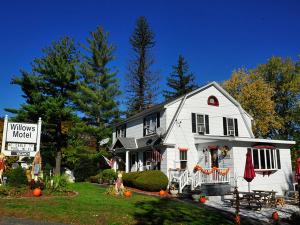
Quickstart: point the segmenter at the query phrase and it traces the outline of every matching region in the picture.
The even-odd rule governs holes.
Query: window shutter
[[[157,116],[156,122],[157,128],[160,127],[160,112],[159,113],[158,111]]]
[[[146,130],[145,128],[146,122],[146,118],[144,118],[143,121],[143,136],[147,135],[146,134]]]
[[[194,113],[192,113],[192,133],[196,133],[196,114]]]
[[[127,124],[124,124],[124,137],[126,137]]]
[[[238,136],[238,120],[236,119],[234,119],[235,131],[235,136]]]
[[[209,134],[209,116],[207,115],[205,115],[205,124],[206,134]]]
[[[227,136],[227,122],[226,117],[223,117],[223,127],[224,135]]]

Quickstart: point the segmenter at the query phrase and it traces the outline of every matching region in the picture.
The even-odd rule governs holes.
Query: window
[[[215,106],[219,106],[219,104],[218,99],[214,96],[210,96],[208,99],[207,104],[210,105]]]
[[[227,136],[238,136],[238,122],[236,118],[229,118],[223,117],[223,125],[224,135]]]
[[[259,170],[272,170],[281,169],[280,158],[280,154],[279,149],[259,149],[253,148],[252,151],[252,157],[253,161],[254,169]]]
[[[123,125],[116,128],[116,137],[126,137],[126,124]]]
[[[156,133],[156,129],[160,126],[160,113],[154,113],[144,118],[144,123],[143,132],[144,136],[149,135]]]
[[[180,151],[180,169],[186,169],[187,167],[187,151]]]
[[[194,133],[198,133],[203,135],[204,134],[209,134],[209,116],[207,115],[198,114],[192,113],[192,132]]]

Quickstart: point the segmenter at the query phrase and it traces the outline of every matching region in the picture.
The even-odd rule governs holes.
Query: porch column
[[[116,173],[117,169],[117,161],[114,161],[113,168],[113,169]]]
[[[126,163],[125,164],[126,168],[125,172],[128,173],[129,171],[129,165],[130,167],[129,162],[129,151],[126,151]]]

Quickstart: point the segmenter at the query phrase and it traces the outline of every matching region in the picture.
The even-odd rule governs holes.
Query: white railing
[[[179,180],[179,193],[182,193],[183,188],[188,184],[189,179],[189,175],[188,170],[186,170],[180,175]]]
[[[225,168],[218,168],[219,172],[215,170],[210,173],[211,174],[206,174],[202,172],[201,173],[202,178],[201,176],[202,183],[228,183],[230,180],[230,176],[228,171],[226,174],[227,169]],[[211,171],[211,168],[209,168],[208,171]],[[224,174],[219,174],[222,173]]]
[[[191,190],[194,190],[197,186],[201,186],[202,179],[201,172],[202,171],[197,171],[193,174],[192,179]]]

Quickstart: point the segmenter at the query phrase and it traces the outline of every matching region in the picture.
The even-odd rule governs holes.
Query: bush
[[[134,181],[144,172],[129,172],[131,173],[127,173],[123,174],[123,181],[124,185],[131,187],[134,187]]]
[[[104,181],[109,182],[110,180],[114,180],[118,177],[117,176],[116,172],[112,169],[106,169],[102,171],[102,178]]]
[[[75,165],[74,170],[74,174],[76,181],[81,182],[79,181],[84,181],[90,177],[91,176],[95,175],[97,171],[97,168],[93,160],[87,157],[82,157]]]
[[[99,179],[102,178],[102,173],[100,173],[94,176],[91,176],[89,179],[90,182],[93,183],[99,183]]]
[[[69,181],[68,182],[68,177],[65,175],[55,175],[50,179],[46,178],[46,188],[52,192],[64,192],[68,191]]]
[[[151,170],[147,171],[139,172],[134,172],[126,174],[124,174],[123,179],[125,185],[128,186],[137,188],[141,190],[150,191],[158,191],[162,189],[164,189],[165,190],[168,184],[168,179],[166,175],[162,172],[158,170]]]
[[[26,185],[28,183],[25,171],[22,167],[17,167],[16,169],[12,169],[5,172],[5,176],[7,176],[7,180],[8,184],[14,187],[20,187]]]

